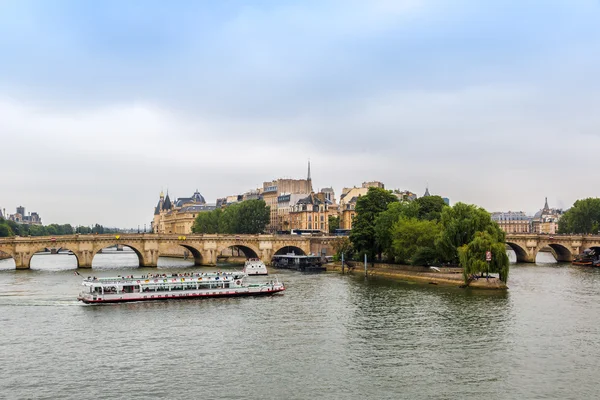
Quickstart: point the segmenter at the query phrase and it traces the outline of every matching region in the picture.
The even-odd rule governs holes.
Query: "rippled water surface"
[[[346,276],[333,273],[306,275],[289,271],[275,271],[288,287],[286,294],[265,298],[212,299],[86,306],[75,300],[82,278],[74,274],[74,259],[66,255],[37,256],[32,260],[32,271],[15,271],[11,260],[0,261],[0,398],[73,399],[146,398],[267,399],[597,399],[600,361],[600,271],[557,264],[513,265],[507,294]],[[100,276],[153,272],[149,269],[137,269],[135,254],[100,254],[94,261],[94,269],[82,273]],[[180,260],[160,259],[161,271],[213,269],[192,267]]]

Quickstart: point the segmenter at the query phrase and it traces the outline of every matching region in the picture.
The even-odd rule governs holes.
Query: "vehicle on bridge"
[[[191,299],[211,297],[222,297],[272,295],[285,290],[284,284],[275,277],[268,282],[259,284],[246,282],[247,274],[239,272],[230,272],[153,274],[138,276],[130,276],[104,277],[100,278],[88,277],[81,283],[84,287],[77,299],[87,304],[177,299]]]
[[[315,236],[323,236],[324,232],[318,229],[291,229],[290,234],[294,235]]]

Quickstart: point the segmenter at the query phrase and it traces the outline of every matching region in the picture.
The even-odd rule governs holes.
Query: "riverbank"
[[[374,266],[368,265],[367,272],[367,276],[372,276],[403,280],[431,284],[436,284],[461,287],[465,285],[461,268],[453,268],[447,267],[439,268],[440,272],[434,271],[427,267],[418,267],[414,266],[377,263]],[[494,277],[489,279],[481,278],[472,281],[469,285],[469,287],[480,289],[507,290],[508,288],[505,283]],[[357,265],[353,267],[344,266],[345,273],[358,274],[364,274],[364,268],[363,264]],[[342,272],[341,262],[325,263],[326,271]]]

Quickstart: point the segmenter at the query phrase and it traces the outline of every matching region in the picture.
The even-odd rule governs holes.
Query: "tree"
[[[341,259],[341,254],[343,253],[346,260],[350,260],[353,256],[354,251],[351,243],[348,237],[338,237],[333,240],[331,245],[335,254],[334,256],[337,260]]]
[[[471,242],[460,247],[458,251],[465,281],[468,285],[472,275],[495,273],[499,273],[500,280],[506,283],[508,279],[509,267],[509,262],[504,243],[500,242],[488,232],[477,232],[474,238]],[[487,250],[491,252],[492,257],[489,263],[486,260],[486,254]]]
[[[32,236],[48,236],[48,233],[46,227],[41,225],[31,225],[30,227],[29,234]]]
[[[231,205],[223,210],[217,209],[210,212],[199,213],[195,220],[192,228],[192,232],[197,233],[218,233],[241,234],[255,234],[262,233],[270,220],[270,209],[263,200],[248,200],[241,203]]]
[[[382,251],[389,261],[393,261],[395,257],[394,248],[392,244],[392,228],[397,221],[402,217],[415,218],[418,216],[419,206],[414,202],[399,201],[388,204],[388,209],[380,213],[379,213],[375,219],[375,237]]]
[[[258,234],[263,232],[270,221],[270,207],[266,205],[265,200],[247,200],[235,205],[238,209],[236,232],[232,233],[247,234]]]
[[[559,233],[569,233],[592,234],[598,233],[600,229],[600,198],[587,198],[578,200],[574,203],[573,207],[566,211],[559,220]]]
[[[22,225],[10,220],[7,220],[6,223],[9,227],[11,231],[12,231],[14,235],[23,236],[25,236],[23,232],[23,225]]]
[[[13,233],[10,227],[5,223],[0,223],[0,237],[6,237],[13,236]]]
[[[441,217],[441,213],[444,208],[449,206],[444,202],[443,197],[437,196],[427,196],[418,198],[414,201],[418,207],[418,219],[432,220],[439,221]]]
[[[435,250],[435,242],[441,231],[441,226],[436,221],[422,220],[411,218],[401,217],[393,226],[391,232],[394,253],[399,261],[403,263],[413,261],[413,264],[429,264],[435,262],[438,254]],[[414,256],[419,252],[420,256],[417,261],[413,260]],[[428,249],[426,253],[424,249]]]
[[[458,248],[471,242],[474,238],[477,232],[486,232],[490,234],[495,241],[504,243],[505,239],[505,234],[500,228],[498,224],[491,220],[490,214],[482,208],[473,205],[469,205],[462,203],[458,203],[451,207],[446,207],[442,210],[440,223],[442,227],[442,231],[436,241],[436,246],[440,253],[441,258],[445,261],[453,263],[458,263]]]
[[[192,227],[192,232],[197,233],[213,234],[220,233],[220,226],[223,210],[219,208],[209,212],[202,212],[198,214],[196,218]]]
[[[356,204],[356,214],[350,235],[350,239],[355,250],[363,254],[367,254],[373,263],[376,255],[380,258],[382,250],[375,236],[375,219],[379,214],[387,209],[389,204],[398,201],[397,197],[389,191],[381,188],[370,187],[366,195],[359,197]]]
[[[339,229],[340,225],[340,220],[339,216],[335,216],[331,215],[328,217],[329,233],[335,233],[335,230]]]
[[[54,224],[49,224],[51,225],[46,226],[46,230],[48,235],[55,236],[60,234],[58,225]]]

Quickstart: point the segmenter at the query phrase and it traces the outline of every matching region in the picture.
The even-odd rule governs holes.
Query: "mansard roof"
[[[196,204],[206,204],[206,202],[204,198],[197,189],[192,196],[187,198],[179,198],[176,202],[175,206],[177,207],[181,207],[187,204],[193,203]]]
[[[331,201],[326,198],[321,198],[317,195],[313,193],[310,194],[310,195],[305,198],[298,200],[297,204],[309,204],[313,205],[328,204],[333,204]]]

